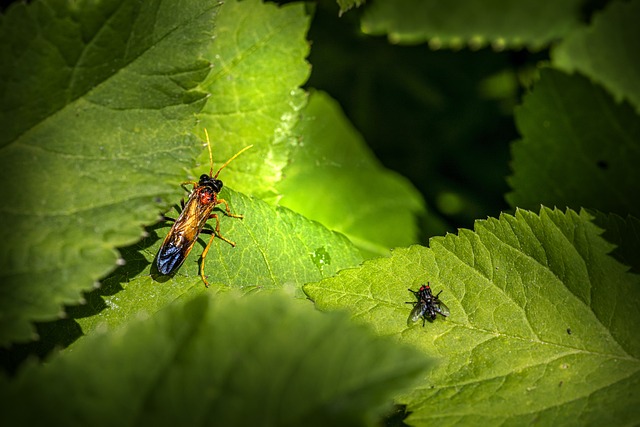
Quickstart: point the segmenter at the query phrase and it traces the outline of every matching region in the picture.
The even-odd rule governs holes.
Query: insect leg
[[[234,247],[236,246],[235,242],[231,241],[220,234],[220,223],[217,214],[213,214],[208,218],[216,220],[216,224],[215,231],[212,235],[202,254],[201,259],[200,274],[203,281],[206,287],[209,287],[209,284],[205,277],[204,271],[205,267],[205,261],[206,257],[215,238],[216,237],[220,238]]]
[[[194,188],[197,187],[198,183],[199,182],[193,181],[185,181],[180,184],[180,185],[184,187],[185,185],[189,185],[190,184],[194,186]],[[188,191],[190,190],[184,189]]]
[[[217,203],[215,204],[224,204],[225,206],[226,215],[234,218],[243,218],[243,215],[239,214],[234,214],[230,212],[230,209],[227,201],[223,199],[217,199]]]
[[[220,223],[217,214],[210,214],[212,215],[208,218],[210,219],[215,218],[216,221],[215,234],[219,238],[224,241],[228,243],[235,248],[236,244],[236,243],[226,238],[220,234]],[[205,254],[208,250],[208,246],[205,251]]]
[[[209,283],[206,278],[204,270],[205,268],[205,262],[206,256],[209,250],[211,245],[216,237],[213,233],[202,254],[201,259],[200,272],[201,278],[207,288],[209,287]]]

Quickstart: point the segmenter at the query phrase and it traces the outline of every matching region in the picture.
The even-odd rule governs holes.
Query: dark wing
[[[158,270],[161,274],[166,275],[170,274],[181,266],[185,259],[188,253],[184,249],[184,247],[175,246],[171,241],[161,247],[158,253],[156,262]]]
[[[156,264],[159,272],[164,275],[170,274],[179,268],[182,264],[195,244],[199,234],[210,214],[210,209],[201,209],[197,202],[197,198],[192,195],[178,218],[165,238],[159,250],[156,260]]]

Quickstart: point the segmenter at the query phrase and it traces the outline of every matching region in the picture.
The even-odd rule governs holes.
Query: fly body
[[[407,302],[407,304],[414,304],[408,319],[408,324],[413,324],[421,318],[423,319],[423,327],[426,320],[432,321],[435,320],[438,313],[444,317],[448,317],[450,313],[449,308],[438,298],[442,291],[438,292],[435,296],[432,293],[429,282],[427,284],[420,287],[418,291],[408,290],[413,293],[416,298],[416,301]]]

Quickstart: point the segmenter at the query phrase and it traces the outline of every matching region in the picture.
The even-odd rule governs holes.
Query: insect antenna
[[[206,143],[208,150],[210,162],[210,171],[209,176],[212,176],[213,172],[213,168],[212,151],[210,145],[210,141],[207,129],[205,127],[204,130],[206,137]]]
[[[221,170],[224,168],[232,161],[245,151],[253,147],[253,145],[250,145],[242,149],[225,162],[218,170],[214,176],[213,173],[213,165],[212,154],[209,137],[207,130],[204,128],[207,143],[207,147],[209,152],[210,164],[210,172],[209,176],[213,177],[216,180]]]

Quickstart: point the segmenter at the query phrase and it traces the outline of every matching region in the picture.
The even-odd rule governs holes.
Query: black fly
[[[408,304],[414,304],[414,305],[407,322],[410,325],[416,322],[422,317],[424,326],[426,320],[432,321],[436,319],[437,313],[447,318],[450,313],[449,309],[443,302],[439,300],[439,296],[442,290],[434,296],[432,293],[429,282],[425,285],[421,285],[418,291],[408,290],[414,294],[417,300],[418,301],[406,302]]]

